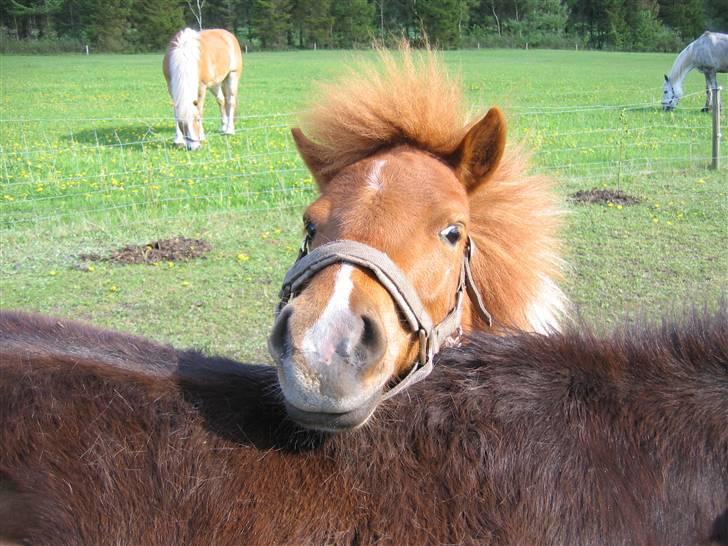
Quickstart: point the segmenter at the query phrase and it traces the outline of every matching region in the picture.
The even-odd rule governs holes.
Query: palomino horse
[[[163,60],[163,70],[174,105],[176,124],[176,144],[185,144],[188,150],[196,150],[205,136],[202,121],[205,95],[208,88],[212,91],[219,105],[222,119],[221,132],[230,135],[235,133],[234,125],[236,101],[239,80],[243,69],[241,49],[236,38],[226,30],[219,29],[205,30],[199,32],[186,28],[175,35],[171,41]]]
[[[301,257],[285,278],[280,309],[268,345],[278,366],[280,383],[291,416],[305,426],[327,430],[347,429],[363,425],[381,400],[428,373],[437,349],[470,329],[553,331],[565,307],[565,298],[554,282],[559,272],[557,230],[559,211],[548,180],[524,174],[525,162],[522,151],[505,149],[506,123],[499,109],[491,109],[485,116],[466,122],[459,86],[452,81],[432,51],[417,55],[404,46],[399,56],[380,51],[381,70],[367,65],[323,90],[323,94],[303,118],[305,132],[295,128],[293,134],[298,150],[317,182],[320,196],[304,213],[306,234]],[[410,371],[405,382],[387,394],[387,386]]]
[[[712,106],[712,90],[718,87],[716,73],[723,73],[728,72],[728,35],[724,34],[706,31],[703,35],[688,45],[676,58],[669,75],[664,75],[662,106],[665,111],[674,110],[683,94],[682,83],[687,74],[693,69],[697,69],[705,75],[706,89],[706,103],[702,111],[709,111]]]
[[[285,416],[273,368],[239,364],[46,317],[0,312],[0,544],[264,545],[287,544],[414,544],[542,545],[728,545],[728,315],[724,309],[713,317],[688,319],[683,326],[636,330],[600,340],[585,333],[499,337],[477,332],[456,348],[443,349],[431,377],[384,403],[373,419],[357,431],[334,435],[299,429]]]

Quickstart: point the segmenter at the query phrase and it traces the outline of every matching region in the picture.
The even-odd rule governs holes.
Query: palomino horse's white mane
[[[198,97],[200,49],[200,40],[198,31],[187,28],[178,33],[171,44],[169,58],[170,76],[170,87],[177,119],[185,119],[193,113],[194,104]]]

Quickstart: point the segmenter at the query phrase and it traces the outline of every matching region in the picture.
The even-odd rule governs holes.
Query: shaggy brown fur
[[[451,77],[434,51],[412,52],[405,42],[397,53],[380,49],[377,63],[362,63],[339,81],[321,85],[319,94],[301,120],[303,133],[319,145],[320,175],[330,177],[347,166],[381,151],[405,144],[428,153],[449,164],[454,164],[459,146],[467,132],[483,115],[469,117],[466,112],[459,81]],[[529,155],[522,146],[514,145],[507,150],[491,179],[477,187],[469,196],[471,216],[469,228],[478,248],[473,266],[476,278],[491,313],[503,324],[526,329],[534,328],[527,316],[534,301],[541,301],[545,310],[557,319],[566,311],[567,300],[554,283],[561,279],[561,251],[558,233],[561,223],[561,209],[548,177],[527,174]],[[475,329],[487,329],[486,325],[476,318]],[[412,186],[413,193],[428,189]]]
[[[164,348],[139,339],[54,320],[12,313],[0,314],[0,540],[42,544],[316,544],[667,545],[728,544],[728,316],[725,309],[710,317],[689,319],[684,326],[628,332],[605,340],[581,335],[472,336],[462,348],[443,352],[431,377],[385,403],[368,425],[358,431],[332,436],[296,429],[285,417],[277,395],[274,370]],[[115,348],[116,356],[103,357],[108,348]]]

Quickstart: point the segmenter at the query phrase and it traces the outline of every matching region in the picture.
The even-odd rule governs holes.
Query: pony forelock
[[[325,154],[324,161],[327,171],[333,172],[368,156],[378,150],[402,144],[410,144],[439,156],[451,154],[462,139],[467,124],[459,82],[449,76],[437,54],[429,48],[419,52],[413,52],[404,41],[396,52],[379,48],[377,52],[377,62],[359,63],[339,81],[319,84],[319,96],[301,117],[302,127],[307,136],[318,143]]]

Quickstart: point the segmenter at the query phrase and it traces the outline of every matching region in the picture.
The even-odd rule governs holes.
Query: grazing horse
[[[299,259],[285,277],[280,307],[268,344],[278,368],[280,384],[291,416],[305,426],[325,430],[351,429],[364,424],[381,400],[429,373],[434,355],[441,346],[455,342],[461,331],[478,330],[504,332],[512,328],[544,332],[557,330],[567,302],[556,284],[560,266],[557,232],[560,212],[549,179],[526,175],[523,149],[506,149],[506,121],[498,108],[468,122],[459,84],[449,77],[437,56],[429,50],[415,54],[405,44],[397,54],[380,50],[377,64],[365,64],[335,83],[323,86],[320,96],[302,118],[303,129],[292,130],[298,150],[317,183],[320,195],[304,212],[305,238]],[[406,378],[391,391],[387,391],[398,378]]]
[[[728,34],[724,34],[706,31],[703,35],[688,45],[676,58],[669,75],[664,76],[662,105],[665,112],[674,110],[683,94],[682,83],[687,74],[693,69],[697,69],[705,76],[706,86],[706,102],[703,111],[710,111],[713,103],[712,90],[718,87],[716,73],[728,73]]]
[[[163,60],[163,71],[174,106],[176,122],[176,133],[175,144],[186,145],[188,150],[197,150],[205,136],[202,121],[205,95],[208,88],[212,91],[219,105],[222,119],[221,132],[228,135],[235,134],[234,124],[236,101],[239,80],[243,69],[241,48],[237,40],[229,31],[221,29],[204,30],[200,32],[187,28],[177,33],[172,39]]]
[[[300,429],[285,416],[274,369],[212,358],[62,320],[9,312],[0,313],[0,544],[268,545],[281,544],[360,544],[598,545],[727,545],[728,539],[728,315],[724,308],[713,316],[691,316],[682,326],[644,327],[600,339],[586,333],[500,336],[478,332],[440,353],[431,377],[384,403],[373,419],[357,431],[335,434]]]

